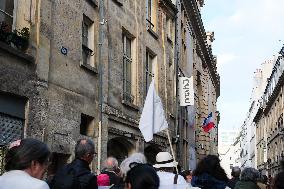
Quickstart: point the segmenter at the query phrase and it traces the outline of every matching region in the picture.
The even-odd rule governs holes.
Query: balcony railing
[[[150,21],[152,20],[146,19],[147,23],[146,22],[147,26],[147,29],[154,30],[154,24]]]

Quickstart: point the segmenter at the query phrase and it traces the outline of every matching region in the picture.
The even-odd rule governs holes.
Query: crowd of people
[[[141,153],[135,153],[121,162],[121,164],[113,157],[109,157],[105,160],[103,169],[99,175],[94,174],[89,167],[94,158],[95,152],[95,146],[92,140],[86,139],[80,139],[75,146],[75,159],[70,163],[61,168],[51,177],[46,177],[45,173],[49,165],[50,150],[46,144],[35,139],[26,138],[28,139],[18,140],[11,143],[5,157],[5,168],[6,172],[0,177],[0,189],[98,189],[106,189],[110,188],[115,189],[184,189],[188,188],[213,189],[284,189],[284,171],[278,173],[274,179],[269,178],[265,175],[261,175],[259,171],[253,168],[247,167],[242,170],[238,167],[232,167],[231,179],[230,180],[221,166],[219,156],[211,155],[207,156],[199,162],[195,170],[177,170],[178,164],[168,152],[159,152],[156,157],[156,162],[154,165],[148,164],[145,156]]]

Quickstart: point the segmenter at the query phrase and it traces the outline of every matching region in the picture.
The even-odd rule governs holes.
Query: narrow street
[[[46,147],[48,165],[41,174],[51,189],[58,185],[64,185],[55,179],[64,181],[64,167],[68,164],[78,166],[85,163],[85,171],[96,174],[96,188],[101,175],[104,180],[104,172],[113,172],[123,184],[112,183],[113,176],[109,185],[123,188],[134,183],[125,181],[128,172],[132,169],[130,161],[149,165],[145,170],[155,169],[160,180],[160,189],[167,180],[162,165],[170,166],[173,172],[184,176],[184,182],[202,189],[215,188],[200,182],[205,174],[207,183],[211,179],[220,181],[223,189],[242,187],[229,184],[235,172],[255,171],[258,175],[257,181],[271,186],[272,180],[281,173],[284,155],[284,128],[283,124],[284,104],[284,38],[284,24],[281,18],[284,4],[281,0],[234,0],[230,1],[220,0],[56,0],[0,0],[0,181],[9,171],[12,150],[24,144],[26,140]]]

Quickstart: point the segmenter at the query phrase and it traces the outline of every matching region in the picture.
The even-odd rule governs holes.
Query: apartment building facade
[[[282,48],[279,55],[276,57],[274,65],[266,86],[262,99],[260,108],[258,110],[257,114],[254,119],[256,124],[257,142],[257,152],[258,156],[257,163],[257,167],[267,174],[273,176],[277,174],[281,169],[280,161],[284,159],[283,138],[284,140],[283,133],[283,82],[283,64],[284,66],[283,57],[284,53],[283,52],[284,48]]]
[[[75,143],[78,138],[89,138],[95,141],[97,155],[92,166],[94,170],[100,169],[101,161],[108,156],[115,156],[120,162],[133,152],[144,152],[149,162],[154,163],[156,154],[162,150],[169,150],[168,140],[164,132],[156,134],[152,142],[145,143],[138,128],[139,120],[143,107],[149,84],[154,81],[159,95],[162,100],[169,127],[172,142],[180,164],[186,169],[195,159],[196,153],[204,155],[210,153],[210,145],[218,143],[211,143],[215,135],[204,134],[204,141],[201,137],[200,122],[207,116],[209,111],[216,112],[216,102],[219,95],[219,76],[216,70],[216,61],[213,57],[211,49],[204,37],[206,36],[199,13],[193,13],[192,9],[199,11],[201,1],[192,0],[188,1],[152,0],[138,1],[107,0],[33,1],[7,1],[1,1],[0,10],[1,34],[10,35],[15,28],[23,32],[16,34],[29,42],[27,48],[23,49],[23,43],[1,39],[0,51],[1,55],[0,60],[1,83],[0,88],[0,122],[3,126],[0,134],[1,157],[3,157],[6,145],[13,140],[26,137],[34,137],[47,143],[53,153],[53,158],[49,173],[51,174],[62,165],[73,158],[73,154]],[[177,78],[179,74],[187,77],[194,76],[195,107],[178,107]],[[175,32],[184,33],[183,38],[178,38]]]

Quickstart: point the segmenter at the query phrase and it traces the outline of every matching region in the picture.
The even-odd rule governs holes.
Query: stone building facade
[[[273,65],[275,61],[273,60],[267,60],[261,64],[261,68],[256,70],[254,73],[254,77],[253,88],[251,94],[250,103],[250,107],[248,111],[244,122],[242,126],[241,145],[242,145],[241,158],[241,167],[252,167],[256,168],[257,167],[256,163],[257,161],[256,144],[257,144],[256,137],[256,127],[254,122],[254,118],[256,115],[260,106],[260,100],[265,90],[265,88],[267,84],[267,80],[269,77],[271,73]]]
[[[265,89],[265,91],[260,102],[261,104],[256,115],[254,119],[256,126],[256,142],[257,154],[257,168],[263,170],[263,172],[273,176],[279,172],[281,168],[280,162],[284,157],[284,146],[283,142],[284,140],[283,133],[284,129],[283,124],[283,108],[284,104],[283,97],[283,80],[284,76],[283,72],[284,68],[283,53],[281,55],[277,56],[272,71]]]
[[[42,140],[48,144],[53,153],[52,165],[49,172],[53,172],[60,166],[73,158],[74,145],[78,138],[89,138],[100,144],[96,149],[97,153],[101,154],[101,159],[96,158],[92,166],[94,170],[99,169],[102,160],[109,156],[114,156],[120,161],[135,151],[140,151],[144,152],[150,163],[154,163],[156,153],[162,150],[169,150],[168,140],[164,132],[158,133],[151,142],[145,143],[138,127],[139,119],[150,82],[154,80],[158,93],[162,100],[169,126],[172,141],[179,161],[185,169],[189,166],[190,156],[195,156],[195,146],[198,154],[204,155],[210,153],[209,146],[217,143],[210,143],[216,134],[203,134],[200,130],[200,124],[207,115],[209,111],[216,112],[216,101],[219,94],[219,77],[216,71],[216,59],[212,57],[211,46],[207,44],[205,32],[199,12],[199,5],[201,1],[139,0],[106,0],[97,2],[96,0],[20,1],[7,1],[0,1],[6,15],[0,14],[1,27],[4,22],[10,24],[11,28],[20,30],[26,27],[29,31],[29,45],[26,51],[10,43],[1,41],[0,50],[0,124],[4,126],[0,128],[0,150],[2,158],[6,143],[18,138],[32,137]],[[178,107],[177,78],[178,72],[188,77],[194,76],[195,106],[182,108]],[[102,95],[102,117],[100,126],[100,91]],[[186,40],[178,37],[177,33],[183,33]],[[100,86],[100,75],[103,79]],[[190,153],[190,146],[194,152]],[[181,26],[177,30],[176,25]],[[198,11],[193,14],[193,10]],[[190,122],[193,126],[189,127]]]
[[[188,21],[187,26],[189,30],[188,37],[191,42],[191,47],[188,54],[190,69],[189,76],[193,76],[194,80],[194,85],[195,103],[194,107],[188,107],[191,113],[190,117],[194,117],[194,130],[190,133],[195,133],[194,138],[194,143],[190,144],[195,147],[196,153],[196,159],[197,161],[209,154],[213,154],[217,155],[218,151],[218,124],[220,119],[216,104],[218,98],[220,94],[220,80],[217,71],[217,58],[212,53],[212,43],[214,40],[214,32],[205,32],[205,31],[200,13],[200,10],[204,4],[204,1],[180,1],[182,6],[185,6],[180,10],[184,10],[185,14],[184,19]],[[206,118],[211,111],[215,122],[216,127],[209,132],[211,133],[205,133],[201,127],[205,118]]]

